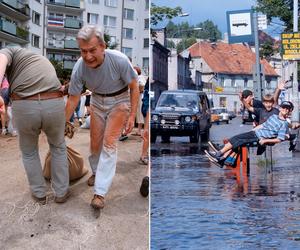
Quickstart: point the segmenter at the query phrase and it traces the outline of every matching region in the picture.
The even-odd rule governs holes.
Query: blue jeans
[[[94,190],[95,194],[100,195],[104,197],[111,185],[116,170],[117,156],[117,148],[116,148],[118,139],[125,125],[129,115],[130,105],[128,92],[125,92],[117,96],[111,97],[103,97],[92,93],[91,106],[91,117],[90,130],[91,150],[91,154],[89,158],[90,164],[93,172],[96,176]]]

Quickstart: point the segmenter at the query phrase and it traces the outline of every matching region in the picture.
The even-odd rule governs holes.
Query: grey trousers
[[[46,193],[46,184],[42,172],[42,167],[38,149],[38,143],[39,135],[42,131],[46,134],[51,154],[51,173],[52,185],[56,196],[60,197],[64,196],[68,189],[69,185],[69,171],[68,167],[66,146],[64,137],[65,117],[65,108],[63,98],[55,98],[57,99],[41,100],[21,100],[13,101],[12,106],[12,112],[18,134],[19,142],[19,146],[22,153],[22,158],[25,169],[32,193],[37,197],[44,197]]]

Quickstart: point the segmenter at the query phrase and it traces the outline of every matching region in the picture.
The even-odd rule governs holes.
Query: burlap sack
[[[83,157],[76,151],[70,147],[67,146],[67,154],[69,169],[69,177],[70,181],[73,181],[78,179],[84,176],[88,171],[88,170],[84,165]],[[44,177],[47,179],[51,179],[51,155],[48,151],[45,161],[43,172]]]

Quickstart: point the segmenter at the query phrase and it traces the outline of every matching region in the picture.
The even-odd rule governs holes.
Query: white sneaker
[[[7,133],[7,129],[5,128],[3,128],[1,134],[2,135],[6,135]]]
[[[17,136],[17,131],[13,130],[11,134],[14,138],[15,137]]]

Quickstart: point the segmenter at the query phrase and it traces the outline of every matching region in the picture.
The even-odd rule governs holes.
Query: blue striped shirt
[[[288,122],[285,120],[281,120],[278,115],[276,115],[274,114],[267,119],[267,121],[262,124],[262,128],[254,131],[259,139],[263,138],[267,139],[276,138],[282,141],[285,140],[286,136],[287,133],[288,135]]]

